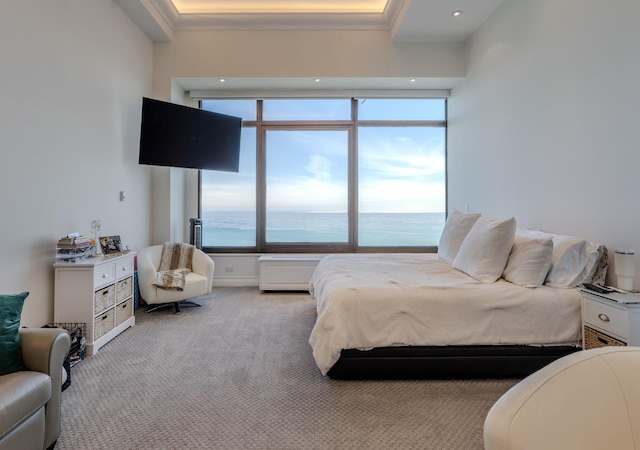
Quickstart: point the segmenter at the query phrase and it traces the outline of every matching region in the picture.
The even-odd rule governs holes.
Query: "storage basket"
[[[94,320],[93,341],[98,339],[110,331],[114,328],[114,307],[95,317]]]
[[[115,317],[115,325],[116,327],[128,319],[132,316],[133,308],[133,303],[131,298],[121,303],[116,306]]]
[[[130,277],[120,281],[116,285],[116,303],[132,296],[133,290],[133,277]]]
[[[585,350],[596,348],[611,346],[624,346],[628,345],[625,342],[618,340],[591,328],[584,325],[584,336],[585,344],[584,346]]]
[[[94,312],[103,311],[111,307],[115,304],[115,285],[111,285],[106,287],[95,292],[94,297]]]

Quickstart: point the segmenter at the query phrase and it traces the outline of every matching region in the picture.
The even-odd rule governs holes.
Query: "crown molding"
[[[389,0],[382,13],[359,13],[355,12],[343,13],[244,13],[180,14],[171,0],[118,0],[120,5],[154,42],[167,42],[172,40],[174,31],[252,30],[369,30],[391,30],[406,5],[410,4],[412,0]]]

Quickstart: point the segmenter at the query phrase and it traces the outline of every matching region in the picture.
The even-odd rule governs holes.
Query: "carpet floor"
[[[211,295],[200,298],[201,308],[183,308],[181,315],[174,315],[172,307],[145,315],[142,309],[136,310],[136,324],[103,347],[96,355],[86,358],[71,369],[72,384],[62,395],[61,435],[55,449],[456,449],[482,449],[482,428],[485,416],[492,404],[518,380],[421,380],[335,381],[321,375],[313,360],[308,338],[316,316],[315,303],[306,293],[261,293],[255,288],[215,288]]]

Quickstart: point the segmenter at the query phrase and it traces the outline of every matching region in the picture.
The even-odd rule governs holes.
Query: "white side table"
[[[582,300],[583,348],[586,349],[609,346],[640,346],[640,295],[632,293],[617,293],[603,294],[591,291],[585,288],[581,288]]]

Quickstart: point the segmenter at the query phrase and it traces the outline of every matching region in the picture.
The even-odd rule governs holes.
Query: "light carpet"
[[[482,426],[489,407],[518,380],[430,380],[336,381],[321,375],[313,360],[308,339],[316,314],[313,299],[305,293],[261,293],[255,288],[215,288],[211,295],[199,299],[201,308],[183,308],[181,315],[173,315],[173,307],[146,314],[136,310],[136,325],[114,339],[93,356],[86,358],[72,369],[72,384],[62,395],[61,434],[56,449],[456,449],[482,449]]]

